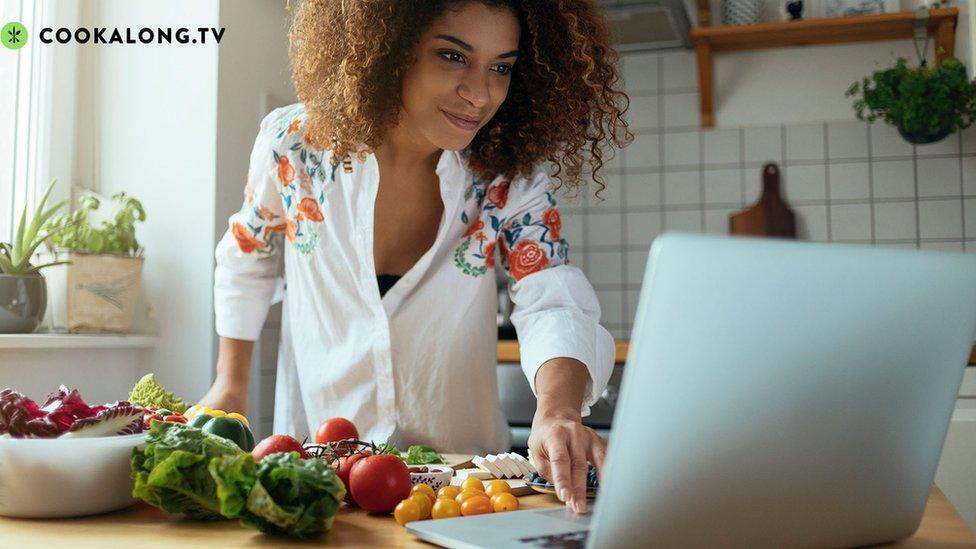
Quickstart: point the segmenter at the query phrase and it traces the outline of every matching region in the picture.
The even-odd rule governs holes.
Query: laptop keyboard
[[[558,534],[520,538],[519,541],[528,545],[537,547],[556,548],[569,548],[580,549],[584,548],[589,530],[583,530],[581,531],[564,533]]]

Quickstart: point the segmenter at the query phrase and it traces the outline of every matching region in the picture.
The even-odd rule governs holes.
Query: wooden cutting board
[[[778,167],[775,163],[767,163],[762,170],[763,187],[761,196],[755,204],[743,211],[730,215],[730,234],[787,238],[796,238],[795,215],[783,198],[780,191],[780,173]]]

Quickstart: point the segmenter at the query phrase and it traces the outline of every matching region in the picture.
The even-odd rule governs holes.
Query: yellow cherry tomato
[[[210,409],[206,409],[205,414],[211,416],[215,417],[219,417],[226,416],[227,414],[228,413],[222,410]]]
[[[492,513],[494,509],[492,504],[489,498],[483,494],[479,494],[466,500],[460,507],[461,515],[468,516],[481,514]]]
[[[432,505],[435,501],[436,497],[432,488],[428,485],[424,483],[420,483],[414,486],[411,490],[411,494],[416,493],[424,493],[430,500]]]
[[[201,408],[200,404],[195,404],[189,408],[184,412],[183,416],[188,419],[192,419],[198,413]]]
[[[420,510],[420,519],[423,520],[429,518],[433,504],[429,497],[424,492],[414,492],[407,498],[414,501],[418,506]]]
[[[472,497],[479,496],[485,496],[484,492],[470,489],[464,489],[455,497],[455,501],[460,505],[461,505],[468,499]]]
[[[408,498],[402,501],[394,508],[394,517],[397,523],[401,525],[414,521],[420,520],[421,514],[421,509],[414,500]]]
[[[438,491],[437,496],[438,498],[445,497],[453,499],[461,492],[461,489],[456,486],[448,485],[443,487]]]
[[[462,490],[469,489],[477,490],[483,492],[486,490],[482,481],[476,478],[472,477],[468,477],[462,482],[461,487]]]
[[[517,510],[519,507],[518,499],[510,492],[504,492],[493,495],[490,499],[494,512],[504,512]]]
[[[453,499],[445,497],[437,499],[432,508],[431,513],[431,518],[434,519],[451,518],[460,516],[460,505]]]
[[[506,481],[498,479],[490,480],[485,491],[487,496],[491,497],[497,494],[504,493],[511,493],[511,487]]]

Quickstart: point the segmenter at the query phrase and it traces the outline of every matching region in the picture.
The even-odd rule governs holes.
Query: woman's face
[[[455,10],[450,10],[432,23],[422,36],[416,50],[416,60],[404,76],[401,128],[413,133],[412,138],[428,142],[439,149],[462,150],[470,144],[479,129],[491,119],[507,96],[519,42],[519,24],[516,15],[509,8],[492,8],[478,2],[470,2]]]

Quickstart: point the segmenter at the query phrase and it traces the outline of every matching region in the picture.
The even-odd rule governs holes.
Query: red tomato
[[[359,435],[358,431],[354,424],[349,420],[341,417],[335,417],[323,421],[315,435],[315,442],[319,444],[324,444],[345,439],[358,439]],[[346,452],[339,451],[339,454],[348,453],[348,448]]]
[[[350,472],[354,464],[361,459],[366,456],[362,453],[354,453],[347,456],[343,456],[338,459],[338,463],[336,467],[336,473],[345,485],[346,491],[345,501],[350,504],[355,505],[355,501],[352,496],[350,486]],[[364,453],[368,454],[370,453],[367,449]]]
[[[371,513],[391,513],[398,503],[409,496],[412,486],[409,470],[404,462],[400,458],[390,455],[371,455],[358,460],[353,465],[350,472],[350,486],[353,497],[359,506]]]
[[[255,461],[259,461],[268,455],[275,453],[297,451],[302,459],[308,458],[308,454],[298,440],[288,435],[280,434],[270,436],[263,440],[252,450],[251,454]]]

